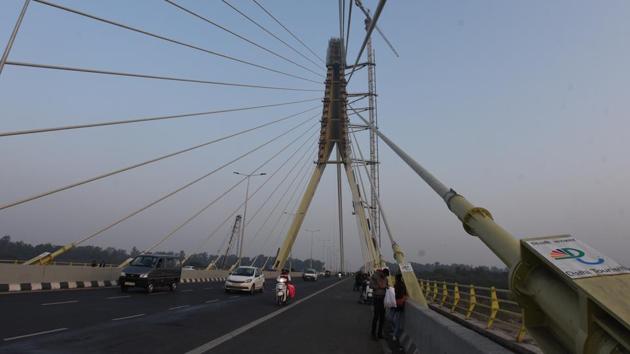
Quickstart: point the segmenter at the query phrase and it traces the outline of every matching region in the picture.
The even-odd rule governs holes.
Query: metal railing
[[[486,287],[431,280],[419,279],[420,286],[428,303],[446,310],[454,314],[458,314],[465,320],[475,319],[484,323],[486,329],[497,327],[509,333],[513,333],[516,342],[523,342],[526,332],[523,319],[523,311],[516,302],[512,300],[511,291],[507,289],[498,289],[494,287]]]
[[[64,261],[54,261],[49,264],[54,265],[75,266],[94,267],[105,267],[109,268],[119,266],[116,264],[105,264],[102,266],[97,262],[95,266],[90,262],[86,262]],[[22,264],[27,260],[12,259],[6,260],[8,259],[0,259],[0,264]]]

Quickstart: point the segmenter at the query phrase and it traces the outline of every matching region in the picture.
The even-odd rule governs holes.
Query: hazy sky
[[[381,129],[439,178],[478,205],[490,209],[496,221],[519,238],[569,233],[622,263],[630,265],[630,187],[630,69],[630,3],[626,1],[479,1],[388,1],[379,24],[402,55],[397,59],[376,35],[378,104]],[[148,80],[6,66],[0,77],[0,131],[7,131],[221,109],[320,98],[324,92],[270,90]],[[0,205],[197,144],[321,105],[315,101],[294,105],[195,118],[0,138]],[[221,81],[320,90],[323,85],[269,72],[164,42],[32,1],[9,60]],[[321,112],[321,107],[283,122],[160,162],[0,212],[0,233],[29,242],[67,243],[82,238]],[[88,242],[95,245],[146,249],[239,180],[231,171],[250,172],[293,140],[297,141],[259,171],[271,174],[303,143],[307,143],[251,200],[247,215],[252,216],[268,198],[268,203],[247,227],[245,254],[274,253],[286,229],[282,218],[274,234],[269,234],[295,187],[301,187],[306,166],[312,170],[317,116],[284,137]],[[500,261],[479,240],[466,234],[440,199],[382,143],[381,148],[382,198],[398,241],[412,261],[500,265]],[[246,43],[162,1],[55,1],[59,4],[323,83],[323,78]],[[337,1],[260,1],[323,58],[329,38],[338,35]],[[165,243],[160,249],[215,252],[224,243],[231,220],[206,244],[203,240],[244,200],[245,184],[241,184]],[[317,67],[250,23],[220,1],[178,1],[182,5],[323,75],[324,66]],[[317,230],[313,254],[321,259],[325,244],[337,244],[335,168],[328,168],[303,227]],[[361,263],[357,232],[347,187],[344,196],[347,259],[353,269]],[[308,57],[317,60],[250,1],[230,1]],[[23,1],[0,1],[0,42],[3,49]],[[354,59],[365,31],[355,8],[348,57]],[[311,248],[308,234],[301,232],[293,255],[307,258]],[[361,72],[351,79],[350,92],[366,91],[366,74]],[[267,214],[295,176],[296,181],[260,233]],[[265,181],[265,177],[252,178],[252,191]],[[384,253],[391,259],[391,248],[384,243]],[[374,9],[377,1],[364,1]],[[295,198],[286,211],[294,211]],[[298,166],[282,180],[296,162]]]

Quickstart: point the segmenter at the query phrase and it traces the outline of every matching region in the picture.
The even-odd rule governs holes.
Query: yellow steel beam
[[[288,258],[299,231],[302,225],[304,218],[309,207],[326,166],[326,163],[318,163],[315,168],[296,212],[293,218],[293,220],[274,263],[274,269],[278,270],[282,270]]]

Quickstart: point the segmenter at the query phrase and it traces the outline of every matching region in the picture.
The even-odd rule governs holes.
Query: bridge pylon
[[[356,215],[362,245],[367,249],[366,262],[370,268],[380,267],[384,265],[378,245],[370,228],[370,222],[363,206],[364,202],[359,189],[352,165],[351,143],[348,129],[349,121],[347,113],[347,97],[345,72],[346,66],[342,39],[333,38],[329,42],[327,54],[327,74],[325,84],[325,95],[323,101],[323,109],[319,142],[319,147],[316,165],[284,241],[279,250],[278,255],[274,263],[274,268],[278,270],[283,268],[292,248],[325,169],[328,164],[336,164],[343,167],[350,187],[355,217]],[[329,160],[335,147],[337,152],[337,160]]]

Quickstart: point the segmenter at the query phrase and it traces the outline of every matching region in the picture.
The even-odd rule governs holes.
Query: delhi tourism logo
[[[559,248],[553,250],[549,255],[555,260],[575,259],[577,261],[584,264],[591,265],[596,265],[604,263],[604,259],[599,257],[591,261],[584,260],[583,257],[585,257],[585,252],[581,250],[573,248]]]

